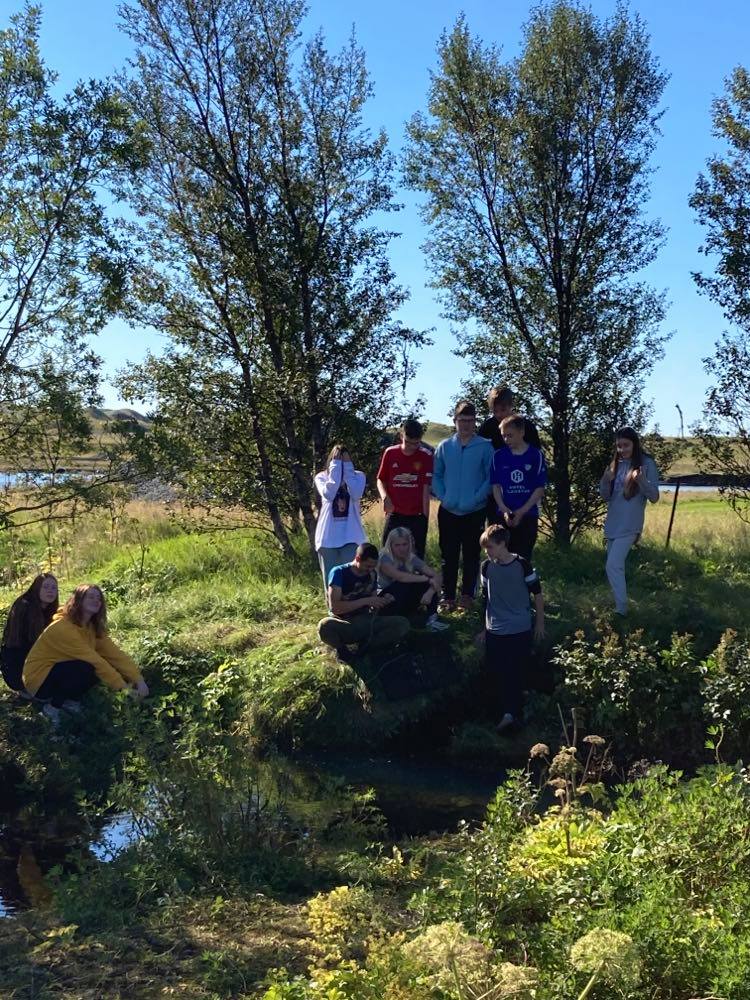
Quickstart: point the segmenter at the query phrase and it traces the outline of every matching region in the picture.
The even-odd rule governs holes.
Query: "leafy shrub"
[[[750,637],[738,635],[734,630],[728,630],[723,636],[715,651],[701,665],[703,676],[703,694],[706,718],[721,727],[722,737],[721,752],[730,759],[740,758],[747,760],[750,753]]]
[[[636,631],[622,637],[610,626],[605,626],[590,640],[579,630],[568,645],[558,649],[555,662],[563,670],[566,693],[587,727],[611,740],[620,756],[631,759],[641,757],[677,762],[694,760],[702,755],[703,743],[702,711],[700,695],[700,671],[693,654],[690,637],[674,635],[668,648],[659,648],[657,643],[646,639],[641,631]]]

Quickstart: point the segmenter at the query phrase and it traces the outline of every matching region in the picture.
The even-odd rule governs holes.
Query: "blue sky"
[[[670,78],[663,100],[662,136],[657,147],[649,213],[660,217],[669,228],[667,243],[656,262],[644,274],[655,286],[667,289],[670,306],[664,328],[675,333],[646,387],[656,420],[665,432],[674,433],[679,425],[674,403],[681,404],[688,424],[699,416],[707,382],[701,363],[724,326],[720,311],[696,292],[690,272],[706,266],[697,251],[702,236],[687,202],[697,175],[718,142],[711,136],[710,103],[723,89],[723,81],[737,63],[750,64],[750,4],[745,0],[681,0],[635,0],[630,7],[642,15],[652,36],[652,48]],[[530,3],[517,0],[466,1],[386,0],[312,0],[307,20],[311,31],[321,27],[332,48],[344,43],[354,25],[375,85],[375,95],[367,111],[372,128],[385,127],[395,151],[402,145],[405,121],[424,104],[438,36],[464,11],[472,31],[501,46],[508,57],[516,53]],[[395,217],[395,226],[402,234],[393,246],[392,259],[399,280],[411,290],[411,299],[399,316],[404,323],[422,328],[435,327],[434,346],[424,352],[415,389],[427,397],[426,417],[442,422],[466,367],[450,353],[454,343],[448,323],[441,318],[420,248],[427,234],[418,217],[416,196],[403,192],[404,211]],[[117,0],[48,0],[43,11],[42,52],[48,64],[59,72],[62,86],[71,86],[76,79],[105,76],[122,66],[129,53],[129,43],[117,30]],[[146,331],[132,331],[115,322],[101,335],[98,347],[111,374],[129,360],[138,360],[148,348],[159,350],[159,337]],[[592,10],[606,17],[615,5],[609,0],[593,0]],[[0,0],[0,22],[23,5]],[[118,402],[114,389],[107,387],[107,406]]]

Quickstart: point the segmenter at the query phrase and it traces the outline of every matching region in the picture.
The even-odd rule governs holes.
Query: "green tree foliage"
[[[715,354],[704,362],[707,372],[715,379],[706,400],[703,426],[694,429],[699,439],[698,456],[702,466],[711,471],[718,470],[730,478],[724,494],[743,519],[748,519],[750,499],[750,73],[738,66],[727,81],[724,95],[713,103],[713,124],[715,137],[725,146],[723,153],[709,158],[706,174],[699,175],[690,203],[708,232],[701,250],[716,263],[713,274],[694,274],[698,288],[720,306],[733,329],[724,333],[715,348]]]
[[[504,62],[498,49],[472,37],[463,18],[439,41],[439,67],[430,85],[428,113],[411,119],[407,180],[428,195],[424,215],[433,228],[427,247],[437,287],[443,291],[449,317],[459,323],[476,322],[461,331],[459,354],[470,361],[474,375],[468,388],[476,397],[506,378],[536,415],[552,447],[552,530],[559,543],[567,544],[601,509],[595,488],[611,447],[612,431],[625,418],[637,426],[643,421],[642,382],[661,352],[657,327],[663,315],[663,298],[635,277],[655,257],[662,238],[661,224],[643,218],[642,207],[648,193],[648,163],[657,132],[657,106],[664,84],[642,22],[620,6],[610,20],[600,20],[579,3],[557,2],[533,9],[519,58]]]
[[[301,46],[302,2],[295,0],[140,0],[122,7],[125,29],[138,46],[137,73],[129,88],[129,99],[143,116],[154,153],[146,184],[129,192],[142,224],[136,231],[142,264],[135,282],[134,320],[148,322],[171,338],[166,354],[129,373],[123,383],[130,397],[154,400],[159,415],[155,439],[189,491],[220,504],[240,506],[270,518],[279,543],[289,553],[288,526],[302,522],[312,543],[316,523],[311,474],[324,465],[332,441],[344,438],[361,463],[363,449],[372,449],[376,429],[394,418],[392,403],[410,369],[409,349],[424,338],[391,322],[392,311],[405,299],[387,263],[386,248],[391,235],[372,224],[373,213],[394,210],[391,183],[392,162],[383,133],[372,136],[362,124],[362,109],[371,91],[362,52],[353,41],[338,55],[329,54],[320,35]]]
[[[38,45],[40,8],[28,5],[0,34],[0,327],[0,466],[25,482],[36,482],[33,500],[5,490],[0,497],[0,523],[7,525],[15,511],[51,511],[63,500],[92,491],[96,484],[57,477],[62,457],[91,448],[91,427],[85,417],[85,406],[97,400],[99,360],[87,346],[87,337],[100,331],[118,305],[124,282],[125,255],[114,237],[98,192],[119,171],[136,168],[142,147],[128,111],[109,83],[83,82],[59,100],[53,93],[56,75],[43,64]]]

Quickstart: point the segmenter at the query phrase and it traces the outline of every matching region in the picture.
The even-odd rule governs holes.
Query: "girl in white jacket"
[[[361,519],[360,502],[365,488],[366,478],[364,473],[355,469],[347,448],[342,444],[336,444],[330,452],[328,469],[315,474],[314,482],[321,499],[321,507],[316,527],[315,544],[324,583],[324,590],[327,596],[329,573],[335,567],[353,561],[357,546],[366,539]]]

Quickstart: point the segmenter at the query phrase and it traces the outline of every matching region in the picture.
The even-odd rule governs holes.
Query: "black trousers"
[[[394,596],[394,601],[381,611],[380,615],[406,615],[419,610],[421,598],[431,584],[417,581],[412,583],[401,581],[394,581],[380,593]],[[435,593],[428,605],[424,606],[428,615],[434,614],[437,610],[439,595]]]
[[[72,660],[55,663],[36,693],[36,697],[41,700],[50,700],[54,706],[59,708],[65,700],[71,700],[78,701],[97,681],[96,674],[94,668],[90,663],[79,660]]]
[[[497,698],[497,705],[499,716],[509,713],[518,721],[523,717],[523,690],[529,673],[532,644],[532,635],[531,631],[509,635],[501,635],[487,631],[486,635],[485,658],[485,665]]]
[[[6,684],[14,691],[23,691],[24,687],[22,679],[22,672],[25,659],[31,647],[20,648],[8,647],[3,647],[0,651],[0,669]]]
[[[509,550],[531,561],[533,551],[538,535],[538,517],[526,515],[518,525],[509,528],[510,536],[508,546]]]
[[[443,593],[448,600],[455,600],[458,574],[459,561],[462,556],[463,564],[461,594],[474,597],[480,562],[480,548],[479,539],[484,529],[485,519],[485,509],[464,515],[453,514],[440,505],[438,512],[439,541],[442,559],[443,575]]]
[[[419,558],[424,559],[428,527],[428,520],[425,514],[408,515],[394,512],[386,516],[382,538],[382,545],[384,545],[390,531],[397,527],[406,527],[413,533],[415,551]]]

